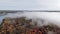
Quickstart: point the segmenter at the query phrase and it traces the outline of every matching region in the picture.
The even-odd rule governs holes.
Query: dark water
[[[17,13],[17,12],[15,13],[6,13],[0,14],[0,23],[1,25],[2,21],[7,15],[10,16],[12,15]],[[23,13],[21,12],[19,12],[19,13]],[[12,16],[12,17],[13,17],[14,16]]]
[[[0,24],[2,21],[5,17],[5,14],[4,16],[0,16]]]

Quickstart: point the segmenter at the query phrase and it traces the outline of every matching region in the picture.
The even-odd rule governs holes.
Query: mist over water
[[[17,13],[8,13],[7,15],[4,15],[4,16],[0,16],[0,22],[2,22],[3,19],[7,17],[9,17],[9,18],[18,18],[24,16],[24,17],[28,17],[26,19],[33,19],[33,21],[37,21],[38,24],[38,26],[47,25],[48,23],[52,23],[57,25],[60,26],[60,13],[57,12],[23,12],[22,14],[21,12],[17,12]],[[42,19],[44,22],[42,23]],[[41,24],[42,24],[42,25]]]

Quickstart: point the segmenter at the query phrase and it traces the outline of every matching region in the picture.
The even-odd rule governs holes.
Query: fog
[[[18,18],[24,16],[28,18],[28,19],[32,19],[38,22],[38,25],[42,24],[43,26],[44,24],[47,25],[48,23],[52,23],[57,25],[60,26],[60,13],[56,12],[26,12],[22,13],[18,12],[16,13],[8,13],[7,15],[0,17],[0,22],[3,18],[2,17],[6,18],[7,17],[14,18]],[[39,21],[44,20],[45,22],[43,24]]]

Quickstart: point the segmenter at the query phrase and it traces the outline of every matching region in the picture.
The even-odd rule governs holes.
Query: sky
[[[60,0],[0,0],[0,10],[60,10]]]

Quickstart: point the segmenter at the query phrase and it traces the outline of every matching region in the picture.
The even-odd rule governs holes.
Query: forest
[[[19,18],[7,18],[3,19],[2,23],[0,25],[0,34],[48,34],[49,31],[54,32],[52,33],[56,34],[60,32],[60,28],[57,26],[53,24],[46,25],[44,26],[39,26],[41,27],[37,26],[37,22],[36,21],[33,25],[32,23],[32,19],[27,19],[29,20],[25,19],[27,17],[21,17]]]

